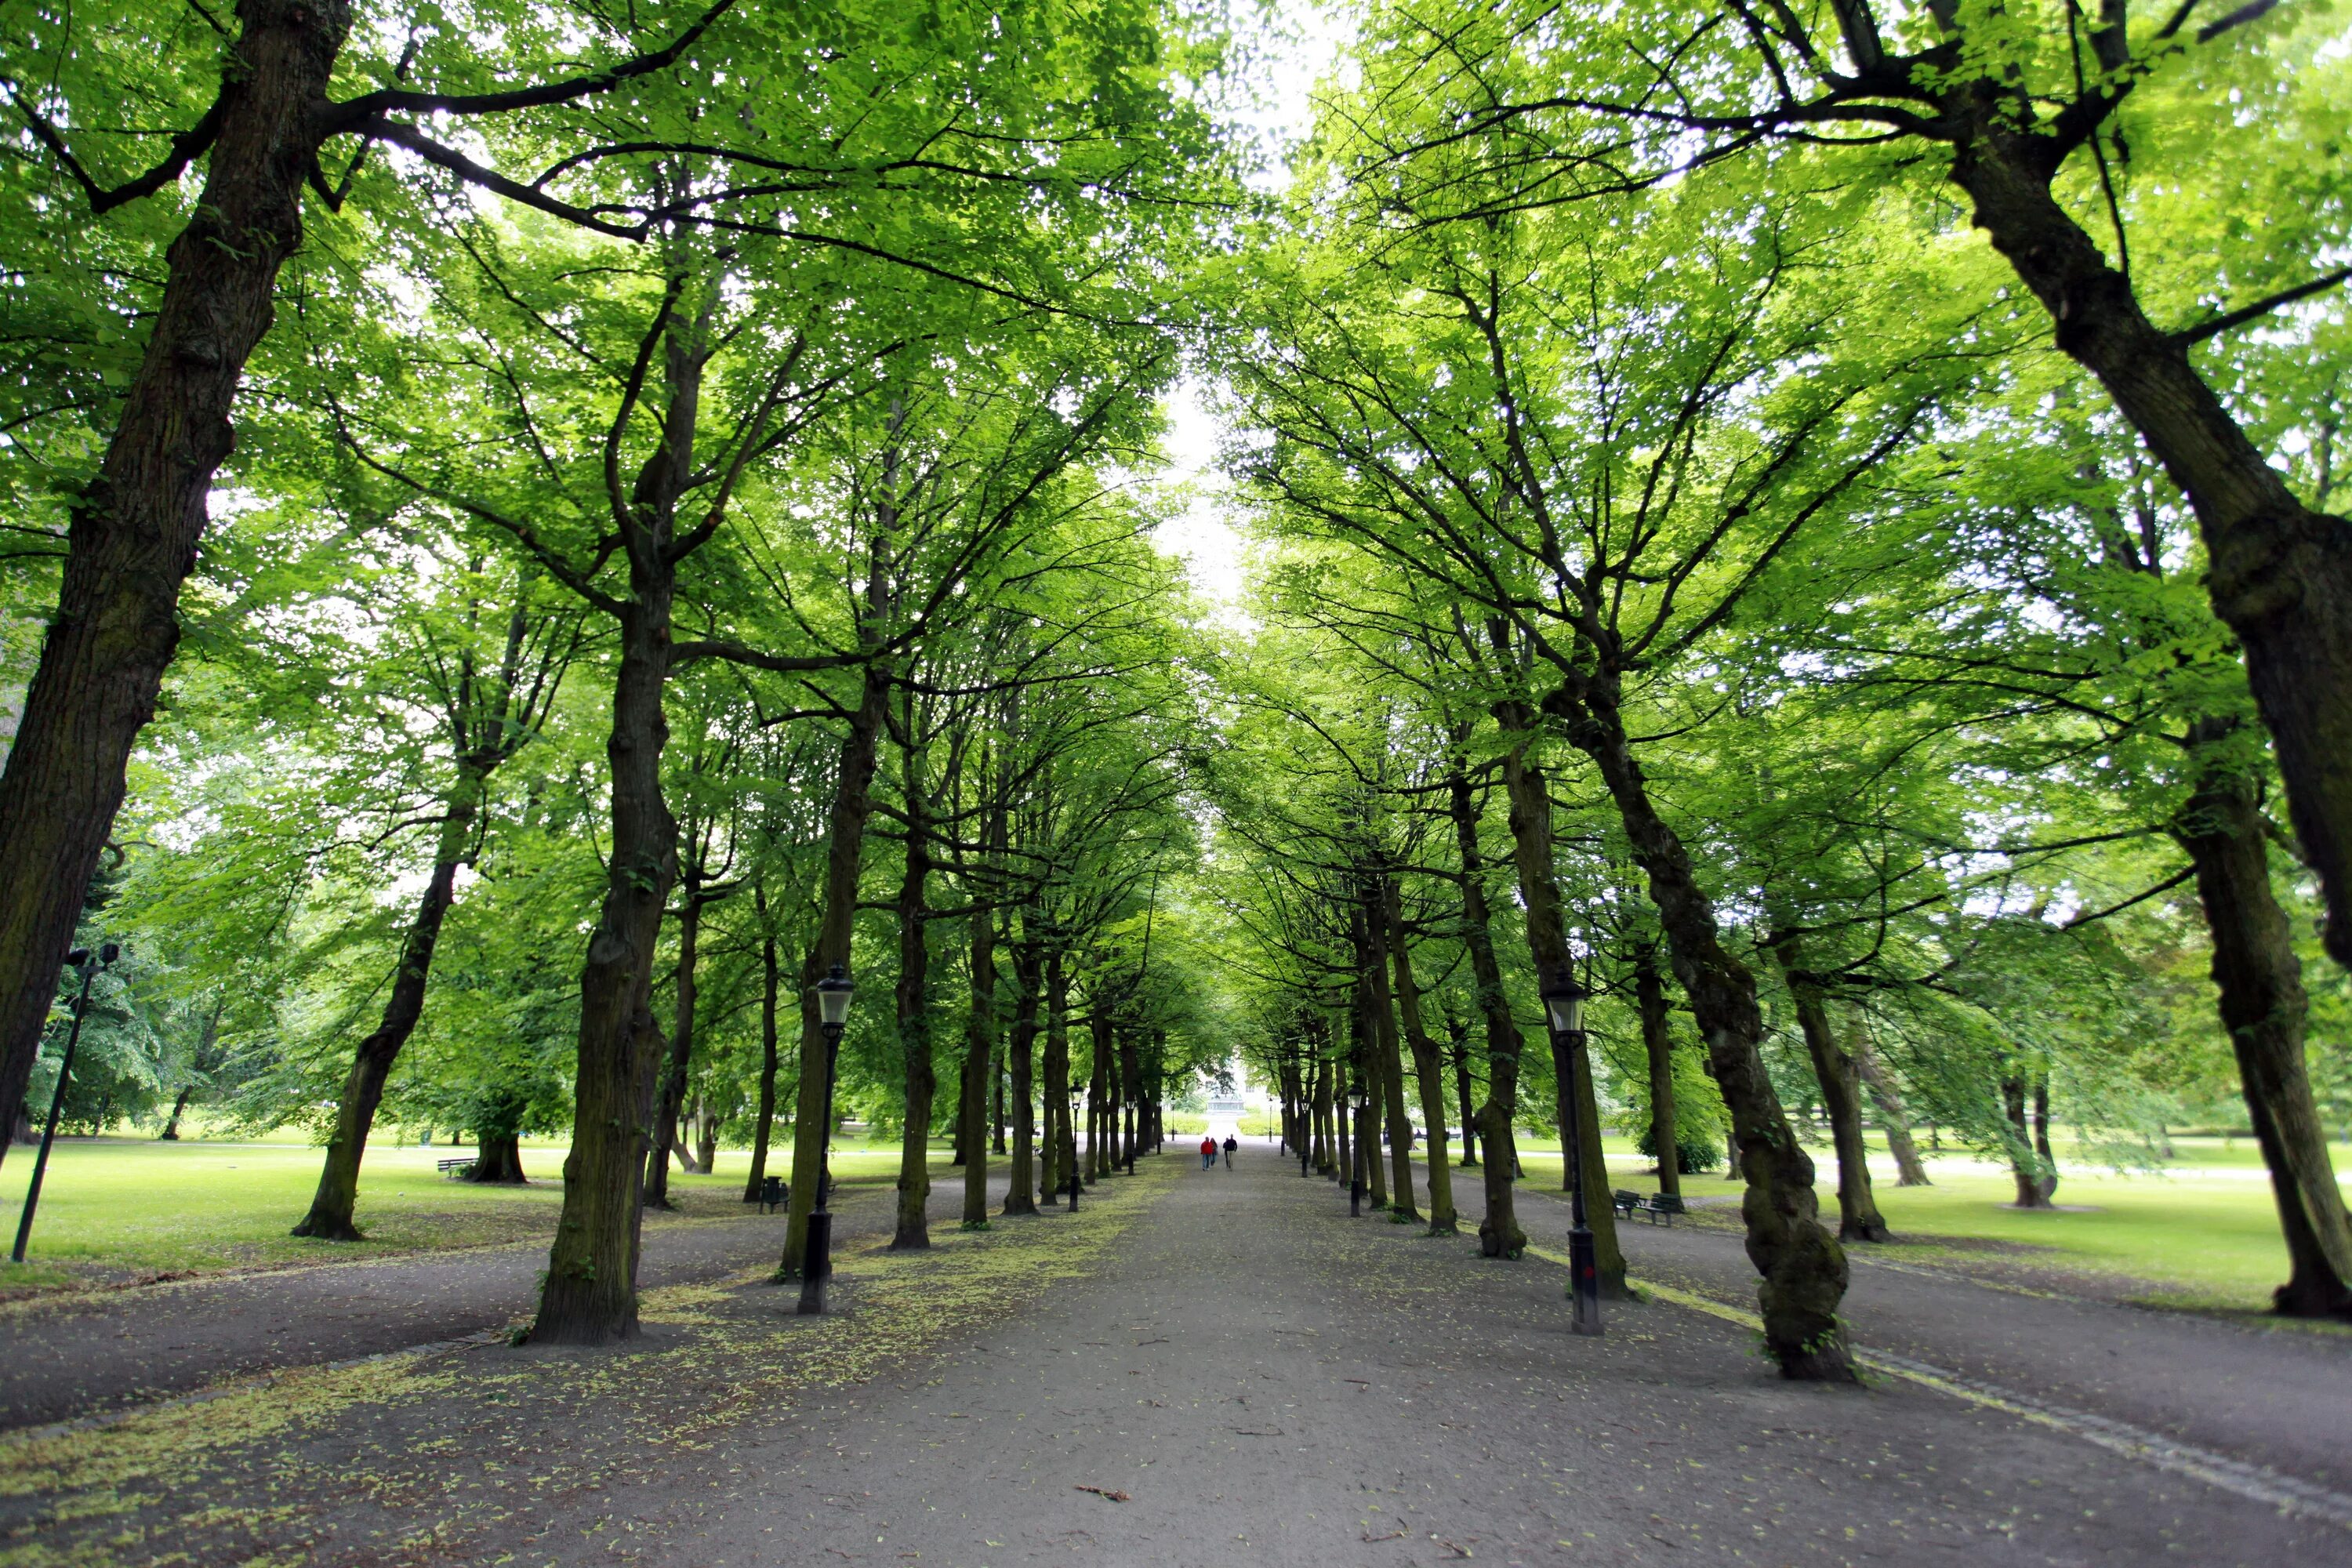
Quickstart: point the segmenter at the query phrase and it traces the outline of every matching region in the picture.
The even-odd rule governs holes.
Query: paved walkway
[[[1201,1172],[1177,1152],[1090,1197],[1087,1217],[1013,1221],[921,1257],[860,1252],[846,1265],[835,1317],[792,1320],[781,1292],[744,1281],[676,1295],[640,1353],[478,1351],[342,1387],[313,1417],[216,1405],[248,1435],[221,1438],[209,1417],[127,1432],[119,1448],[35,1446],[9,1471],[32,1486],[0,1489],[8,1546],[108,1547],[109,1561],[237,1561],[261,1551],[329,1563],[512,1560],[518,1563],[1053,1564],[1401,1568],[1476,1558],[1504,1563],[2274,1563],[2352,1561],[2352,1511],[2331,1522],[2325,1494],[2266,1499],[2242,1470],[2200,1479],[2163,1453],[1896,1376],[1861,1392],[1784,1384],[1754,1353],[1752,1335],[1715,1314],[1662,1301],[1612,1305],[1603,1340],[1570,1335],[1559,1266],[1479,1260],[1471,1241],[1346,1214],[1344,1195],[1255,1148],[1232,1171]],[[1887,1345],[1911,1284],[2074,1313],[2071,1308],[1867,1268],[1855,1297],[1858,1338]],[[2221,1353],[2302,1358],[2315,1408],[2344,1410],[2344,1359],[2335,1343],[2230,1331]],[[1728,1237],[1634,1236],[1636,1265],[1715,1293]],[[2134,1362],[2179,1342],[2108,1340],[2137,1313],[2006,1320],[2074,1341],[2074,1357]],[[2070,1397],[2121,1388],[2160,1405],[2168,1382],[2204,1373],[2164,1363],[2075,1377]],[[2341,1443],[2343,1416],[2332,1414],[2297,1442]],[[1543,1242],[1555,1215],[1531,1201],[1528,1223]],[[1946,1364],[1968,1351],[1931,1341]]]
[[[1900,1247],[1848,1247],[1853,1279],[1842,1310],[1858,1343],[1937,1369],[2015,1399],[2115,1422],[2352,1495],[2352,1337],[2296,1327],[2128,1307],[1974,1282],[1952,1272],[1902,1263]],[[1757,1279],[1735,1229],[1623,1223],[1618,1232],[1633,1275],[1753,1310]],[[1521,1185],[1520,1221],[1535,1245],[1564,1249],[1570,1217],[1566,1197]],[[1484,1215],[1482,1172],[1454,1172],[1455,1203],[1466,1216]],[[1416,1166],[1420,1199],[1426,1205],[1426,1167]]]

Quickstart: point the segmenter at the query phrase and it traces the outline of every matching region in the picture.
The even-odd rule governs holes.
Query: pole
[[[826,1282],[830,1273],[830,1144],[833,1129],[838,1046],[843,1026],[829,1024],[823,1026],[826,1047],[824,1116],[818,1133],[821,1141],[815,1205],[807,1221],[801,1293],[797,1309],[800,1315],[816,1315],[824,1312]]]
[[[1578,1029],[1561,1032],[1570,1069],[1563,1146],[1571,1169],[1570,1291],[1572,1301],[1571,1331],[1581,1335],[1600,1336],[1603,1331],[1600,1311],[1595,1242],[1587,1220],[1587,1197],[1580,1147],[1581,1121],[1577,1064],[1585,1057],[1586,1031]]]
[[[73,1005],[68,1037],[14,1243],[12,1261],[19,1265],[26,1261],[27,1245],[45,1177],[46,1168],[60,1118],[62,1103],[70,1073],[89,995],[99,965],[93,965],[86,950],[79,955],[82,986]]]

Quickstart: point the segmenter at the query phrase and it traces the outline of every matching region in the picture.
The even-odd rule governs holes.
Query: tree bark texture
[[[1427,1031],[1420,991],[1412,968],[1410,946],[1402,922],[1401,891],[1393,879],[1387,879],[1383,904],[1398,1012],[1412,1056],[1428,1138],[1427,1163],[1430,1194],[1429,1226],[1433,1233],[1453,1233],[1458,1227],[1452,1191],[1446,1122],[1444,1071],[1438,1048]]]
[[[1388,937],[1389,924],[1382,877],[1369,879],[1364,910],[1368,991],[1374,1027],[1370,1042],[1376,1054],[1380,1103],[1385,1118],[1388,1138],[1390,1193],[1388,1205],[1392,1215],[1418,1221],[1421,1217],[1415,1199],[1411,1145],[1411,1121],[1406,1099]]]
[[[761,1198],[772,1135],[780,1053],[778,1017],[780,971],[778,949],[773,931],[770,928],[763,886],[754,883],[755,910],[761,930],[762,984],[761,1015],[762,1053],[751,1156],[742,1201],[756,1202]]]
[[[1789,1125],[1760,1055],[1762,1019],[1752,974],[1723,946],[1711,902],[1696,879],[1684,845],[1655,810],[1624,728],[1612,681],[1598,676],[1562,693],[1571,742],[1592,759],[1615,805],[1660,916],[1675,976],[1693,1005],[1716,1079],[1730,1111],[1746,1186],[1742,1207],[1748,1255],[1762,1277],[1759,1298],[1768,1350],[1790,1378],[1852,1382],[1856,1374],[1836,1312],[1849,1279],[1843,1247],[1819,1222],[1811,1164]]]
[[[1042,1099],[1045,1128],[1042,1166],[1045,1205],[1057,1205],[1067,1188],[1074,1165],[1064,1150],[1073,1140],[1069,1109],[1070,1069],[1068,1020],[1069,986],[1065,954],[1057,943],[1047,947],[1045,963],[1046,1017]]]
[[[1455,832],[1462,937],[1470,960],[1477,1005],[1485,1025],[1489,1092],[1476,1121],[1486,1152],[1484,1184],[1485,1214],[1479,1231],[1482,1256],[1516,1259],[1523,1255],[1528,1241],[1516,1218],[1511,1133],[1522,1039],[1511,1016],[1492,938],[1491,915],[1485,883],[1486,870],[1478,837],[1480,812],[1465,764],[1458,749],[1448,774],[1448,811]],[[1467,729],[1456,730],[1457,748]]]
[[[1909,1130],[1906,1109],[1898,1088],[1879,1060],[1866,1033],[1857,1029],[1851,1053],[1858,1076],[1878,1110],[1880,1124],[1886,1137],[1898,1171],[1898,1187],[1931,1185],[1915,1139]]]
[[[422,1015],[434,952],[447,911],[454,901],[455,878],[467,855],[480,799],[479,780],[462,776],[452,795],[437,841],[434,868],[404,934],[399,962],[377,1027],[360,1042],[338,1101],[336,1127],[327,1144],[320,1182],[308,1214],[293,1229],[294,1236],[355,1242],[362,1237],[353,1220],[359,1173],[365,1146],[391,1069]]]
[[[1890,1239],[1887,1227],[1874,1203],[1867,1164],[1858,1073],[1854,1063],[1835,1037],[1826,998],[1818,986],[1801,977],[1805,966],[1801,938],[1784,934],[1774,943],[1773,952],[1787,981],[1801,1030],[1831,1124],[1838,1163],[1838,1193],[1841,1210],[1840,1240],[1879,1243]]]
[[[1035,1182],[1034,1047],[1039,1026],[1042,959],[1034,942],[1025,940],[1015,947],[1013,965],[1017,995],[1008,1045],[1009,1105],[1012,1124],[1009,1154],[1008,1190],[1003,1210],[1007,1215],[1036,1213]]]
[[[2096,377],[2192,506],[2208,552],[2208,590],[2215,611],[2238,637],[2260,712],[2272,736],[2296,837],[2326,894],[2326,949],[2340,963],[2352,964],[2352,522],[2303,505],[2244,432],[2220,395],[2191,364],[2189,350],[2147,319],[2128,278],[2112,266],[2053,193],[2052,138],[2005,121],[2006,97],[1987,81],[1956,83],[1947,97],[1948,112],[1970,130],[1957,139],[1949,178],[1972,198],[1974,220],[2052,314],[2057,346]]]
[[[1530,956],[1538,974],[1567,970],[1572,961],[1554,866],[1555,847],[1550,799],[1542,770],[1528,755],[1532,733],[1502,760],[1508,816]],[[1547,1027],[1554,1064],[1565,1185],[1570,1130],[1573,1124],[1585,1196],[1586,1223],[1593,1237],[1598,1286],[1602,1296],[1622,1300],[1626,1294],[1626,1273],[1602,1149],[1589,1047],[1581,1037],[1570,1039]]]
[[[0,777],[0,1120],[12,1121],[20,1109],[82,902],[124,795],[127,762],[178,646],[177,595],[194,564],[214,478],[235,444],[230,416],[247,358],[271,325],[276,277],[302,242],[302,193],[324,131],[327,87],[352,19],[349,0],[240,0],[240,35],[224,60],[217,131],[189,223],[165,250],[163,294],[99,470],[72,507],[59,596]]]
[[[1479,1164],[1474,1086],[1471,1072],[1466,1024],[1453,1014],[1449,1005],[1446,1019],[1448,1034],[1447,1053],[1454,1077],[1463,1148],[1460,1163],[1463,1168],[1476,1168]]]
[[[662,708],[670,639],[671,572],[661,555],[662,542],[631,551],[632,598],[621,618],[620,656],[607,754],[612,781],[612,832],[607,892],[583,964],[572,1150],[564,1164],[565,1197],[531,1340],[536,1342],[600,1344],[636,1334],[636,1287],[645,1155],[650,1142],[663,1041],[651,1012],[651,976],[660,922],[677,872],[677,826],[663,797],[660,760],[668,733]]]
[[[903,1064],[904,1114],[900,1166],[896,1187],[896,1221],[891,1247],[900,1249],[928,1248],[929,1146],[937,1086],[929,1020],[927,881],[932,864],[925,809],[926,787],[918,753],[907,752],[902,792],[906,819],[904,869],[898,896],[898,973],[895,994],[897,1026]]]
[[[1633,972],[1637,1009],[1644,1043],[1650,1094],[1652,1140],[1656,1150],[1658,1189],[1662,1194],[1679,1196],[1679,1149],[1677,1110],[1673,1078],[1673,1044],[1668,1006],[1655,946],[1646,942],[1636,949]]]
[[[817,937],[803,963],[800,1081],[795,1110],[791,1194],[783,1254],[777,1277],[797,1279],[805,1246],[807,1217],[814,1208],[824,1152],[833,1131],[826,1122],[825,1089],[832,1064],[811,987],[835,964],[849,965],[865,835],[871,810],[871,792],[890,682],[885,670],[869,665],[863,679],[860,701],[844,737],[829,817],[826,868]]]
[[[976,910],[969,920],[970,1007],[967,1022],[960,1110],[967,1158],[964,1173],[962,1223],[965,1228],[982,1228],[989,1223],[988,1176],[990,1165],[989,1090],[996,1077],[997,998],[996,932],[992,913]]]
[[[678,962],[675,987],[674,1022],[641,1198],[646,1207],[666,1210],[674,1208],[667,1193],[669,1154],[676,1149],[690,1172],[695,1168],[687,1143],[681,1139],[680,1118],[684,1109],[694,1039],[697,965],[703,902],[698,858],[684,866],[681,880],[682,898],[676,914],[678,935]]]
[[[2252,1127],[2268,1171],[2289,1257],[2289,1279],[2273,1294],[2274,1310],[2286,1316],[2352,1316],[2352,1216],[2347,1216],[2307,1072],[2305,1033],[2307,1005],[2287,919],[2272,889],[2262,814],[2251,781],[2214,759],[2202,766],[2193,793],[2175,825],[2175,835],[2190,855],[2212,944],[2211,969],[2223,1023],[2230,1035]],[[2200,736],[2210,746],[2220,734]]]

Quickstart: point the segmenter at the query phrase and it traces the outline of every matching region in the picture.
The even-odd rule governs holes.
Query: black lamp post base
[[[809,1216],[798,1312],[802,1315],[817,1315],[824,1312],[826,1281],[831,1270],[829,1252],[831,1216],[826,1210],[818,1210]]]
[[[1599,1301],[1597,1264],[1593,1237],[1589,1229],[1580,1226],[1570,1233],[1570,1292],[1572,1303],[1571,1331],[1581,1335],[1600,1336],[1603,1333]]]

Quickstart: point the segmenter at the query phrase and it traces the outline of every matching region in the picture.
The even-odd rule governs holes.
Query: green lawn
[[[356,1217],[369,1239],[357,1245],[311,1241],[287,1234],[306,1211],[319,1174],[320,1150],[298,1141],[159,1142],[150,1138],[61,1139],[53,1151],[26,1265],[0,1264],[0,1293],[225,1268],[336,1259],[549,1237],[555,1224],[566,1145],[526,1141],[521,1161],[531,1184],[521,1188],[478,1186],[439,1176],[435,1163],[470,1149],[373,1142],[364,1163]],[[671,1174],[685,1218],[739,1214],[749,1151],[722,1151],[713,1175]],[[899,1152],[894,1142],[836,1146],[834,1169],[845,1183],[895,1180]],[[0,1165],[0,1225],[12,1237],[35,1159],[32,1148],[18,1144]],[[772,1155],[772,1170],[789,1171],[788,1144]]]
[[[1882,1155],[1872,1161],[1875,1196],[1890,1226],[1905,1242],[1930,1244],[1946,1237],[1956,1245],[1923,1254],[1906,1247],[1891,1255],[1909,1260],[2033,1264],[2056,1272],[2095,1273],[2145,1282],[2153,1289],[2127,1293],[2150,1300],[2233,1310],[2262,1310],[2287,1269],[2270,1190],[2251,1140],[2176,1139],[2176,1158],[2160,1173],[2126,1174],[2070,1164],[2061,1152],[2062,1180],[2054,1213],[2012,1209],[2014,1184],[2005,1167],[1948,1154],[1928,1160],[1933,1186],[1898,1189],[1892,1163]],[[1612,1138],[1605,1142],[1613,1185],[1647,1193],[1655,1186],[1629,1142]],[[1528,1184],[1558,1191],[1562,1169],[1556,1145],[1528,1140],[1522,1143],[1521,1161]],[[1736,1199],[1738,1189],[1717,1173],[1684,1178],[1685,1196]],[[1835,1215],[1835,1163],[1827,1151],[1816,1149],[1817,1180],[1825,1214]],[[2017,1244],[2042,1250],[2003,1258],[1971,1242]],[[2352,1172],[2352,1159],[2338,1155],[2339,1179]]]

